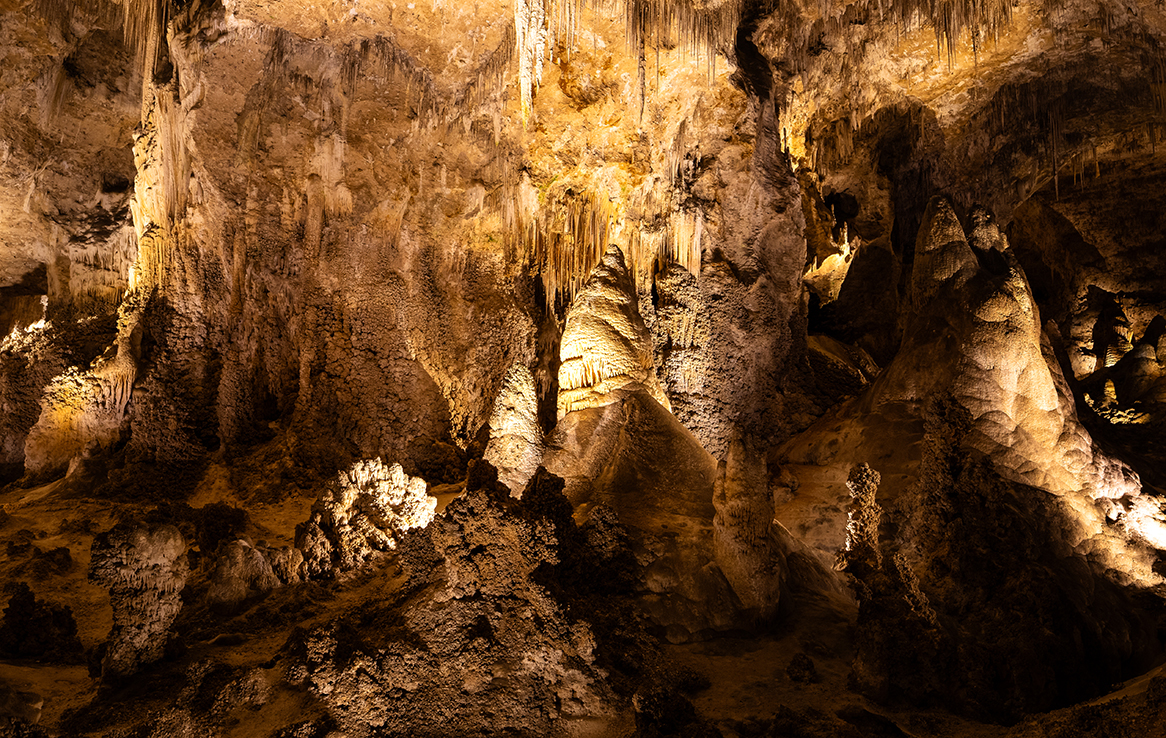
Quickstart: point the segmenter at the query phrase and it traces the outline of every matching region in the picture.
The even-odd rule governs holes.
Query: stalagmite
[[[560,348],[558,415],[562,416],[576,409],[600,406],[615,401],[615,392],[624,388],[645,389],[665,408],[671,408],[656,376],[651,346],[651,338],[638,311],[634,287],[621,250],[615,246],[609,246],[599,264],[593,269],[581,291],[575,296],[567,313]]]
[[[543,432],[538,423],[537,395],[534,379],[528,367],[516,363],[508,370],[495,402],[489,422],[490,439],[483,457],[499,470],[499,480],[508,487],[515,496],[519,496],[538,467],[544,452]]]
[[[0,650],[6,659],[0,693],[0,734],[132,736],[662,736],[1048,733],[1166,735],[1161,699],[1166,541],[1166,260],[1161,250],[1166,169],[1157,154],[1166,103],[1166,16],[1151,6],[997,0],[758,1],[730,0],[348,0],[293,2],[222,0],[8,0],[0,3],[0,585]],[[59,634],[67,648],[18,649]]]

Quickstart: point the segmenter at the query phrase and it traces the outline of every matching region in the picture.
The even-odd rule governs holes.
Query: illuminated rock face
[[[425,480],[406,475],[399,464],[388,466],[378,459],[357,462],[346,472],[340,472],[314,506],[311,518],[296,528],[296,547],[303,552],[304,574],[311,577],[329,577],[360,566],[378,553],[395,549],[401,536],[411,529],[427,526],[433,518],[437,500],[427,494]]]
[[[911,278],[911,311],[902,349],[871,391],[873,403],[906,402],[920,405],[933,396],[949,393],[971,412],[976,425],[971,443],[997,460],[998,467],[1020,481],[1058,493],[1083,490],[1092,497],[1119,497],[1138,494],[1137,476],[1097,448],[1076,417],[1074,401],[1050,346],[1042,335],[1041,318],[1024,273],[989,213],[974,209],[968,236],[947,201],[935,198],[929,206],[920,231]]]
[[[624,388],[645,390],[666,408],[671,408],[656,376],[650,335],[638,311],[635,289],[619,247],[608,248],[567,312],[560,351],[558,418],[574,410],[605,405],[614,401],[613,393]]]
[[[1153,9],[1098,2],[770,3],[729,0],[511,1],[0,0],[0,483],[0,536],[93,550],[93,588],[66,572],[32,583],[74,608],[86,648],[106,637],[108,588],[116,621],[103,664],[109,676],[154,669],[128,697],[106,692],[64,718],[76,695],[49,695],[43,717],[60,733],[322,735],[658,735],[895,733],[896,709],[937,703],[965,715],[1004,720],[1090,698],[1157,658],[1166,523],[1161,421],[1166,402],[1166,260],[1161,257],[1166,175],[1161,149],[1166,21]],[[190,554],[167,522],[208,541],[207,518],[186,506],[233,505],[250,521],[216,550]],[[891,706],[877,717],[846,689],[850,671],[866,694]],[[190,649],[155,665],[168,629]],[[823,683],[790,692],[783,665]],[[0,571],[16,579],[35,569],[12,554]],[[752,644],[723,649],[726,632]]]
[[[489,423],[490,440],[484,452],[484,458],[498,469],[500,480],[510,488],[513,494],[520,495],[527,482],[539,466],[544,450],[543,433],[538,421],[537,393],[533,376],[528,368],[516,364],[508,371],[498,396]]]

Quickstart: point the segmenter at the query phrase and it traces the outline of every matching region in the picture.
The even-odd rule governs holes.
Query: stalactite
[[[638,124],[642,126],[646,105],[646,68],[645,49],[642,43],[637,50],[637,81],[639,105],[638,119]]]
[[[186,145],[187,139],[185,121],[185,112],[175,92],[169,89],[161,89],[155,96],[156,103],[155,118],[162,157],[162,177],[163,191],[169,211],[170,224],[172,225],[183,218],[186,210],[191,172],[190,156]]]
[[[669,148],[667,156],[667,171],[670,178],[670,184],[674,187],[682,181],[687,161],[687,120],[681,120],[672,144]]]
[[[650,43],[654,46],[658,79],[660,48],[675,39],[683,54],[692,53],[695,58],[705,55],[709,79],[715,76],[715,54],[728,53],[734,46],[744,0],[726,0],[713,8],[684,0],[516,0],[515,5],[515,46],[519,64],[518,81],[523,119],[529,118],[533,105],[533,96],[540,82],[543,58],[549,53],[569,53],[575,44],[576,29],[581,12],[590,4],[599,13],[606,16],[624,16],[626,49],[636,54],[639,63],[637,89],[643,113],[646,82],[646,53]],[[564,52],[553,52],[561,47]]]
[[[529,119],[533,106],[533,95],[541,81],[543,60],[549,48],[553,48],[553,44],[548,44],[548,34],[546,8],[544,0],[515,0],[515,36],[519,68],[518,77],[522,116],[524,121]]]
[[[591,269],[597,264],[607,247],[613,212],[608,199],[591,192],[577,193],[569,189],[559,199],[543,204],[537,218],[523,224],[526,259],[533,269],[543,277],[548,308],[553,310],[557,299],[567,304],[582,285]]]
[[[170,10],[170,0],[124,0],[123,34],[127,45],[134,55],[137,69],[142,75],[144,84],[150,84],[160,50],[164,43],[167,23]]]
[[[171,236],[156,225],[151,225],[138,239],[138,254],[137,263],[134,269],[135,275],[131,288],[149,288],[166,285],[171,255]]]
[[[675,214],[668,238],[663,245],[664,251],[661,255],[661,262],[671,262],[679,264],[695,276],[699,276],[701,263],[704,222],[703,214],[699,209],[694,211],[681,211]]]
[[[37,104],[41,115],[41,124],[46,126],[56,119],[63,104],[67,86],[67,78],[62,64],[56,62],[42,74],[36,81]]]
[[[43,18],[50,27],[62,31],[69,29],[75,19],[79,20],[84,19],[86,23],[106,28],[115,28],[123,22],[124,10],[114,0],[35,0],[32,6],[33,12]]]
[[[391,83],[400,83],[403,79],[407,85],[406,104],[414,107],[418,118],[423,120],[427,126],[448,117],[448,111],[443,109],[443,98],[437,92],[432,73],[390,38],[379,36],[369,39],[363,39],[344,48],[342,52],[342,65],[346,89],[351,90],[355,88],[356,80],[366,75],[375,74]]]
[[[452,107],[458,114],[469,117],[495,97],[508,81],[507,72],[515,57],[516,45],[516,28],[507,25],[502,40],[494,51],[490,53],[472,76],[471,81],[456,97]]]
[[[682,0],[622,0],[628,48],[634,49],[646,46],[654,38],[658,39],[662,36],[675,38],[682,51],[709,56],[733,47],[741,16],[742,0],[727,0],[714,7]]]

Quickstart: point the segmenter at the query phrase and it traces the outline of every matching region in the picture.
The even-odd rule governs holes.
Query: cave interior
[[[0,0],[0,606],[0,738],[368,738],[393,736],[1150,738],[1166,734],[1166,10],[1155,0]]]

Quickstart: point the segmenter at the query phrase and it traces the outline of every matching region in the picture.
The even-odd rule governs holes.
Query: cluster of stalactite
[[[568,189],[564,195],[540,208],[537,218],[526,223],[523,239],[527,261],[542,276],[548,308],[554,308],[557,299],[562,299],[563,307],[582,286],[591,270],[599,261],[607,247],[614,213],[610,200],[593,192],[576,193]]]
[[[31,10],[44,19],[49,27],[60,30],[69,28],[74,20],[87,21],[101,27],[115,26],[123,21],[126,10],[111,0],[34,0]]]
[[[498,205],[510,232],[507,248],[521,255],[530,272],[541,277],[546,294],[546,306],[551,309],[565,309],[601,258],[607,246],[614,243],[621,248],[637,289],[641,289],[668,264],[676,264],[699,276],[705,228],[704,214],[700,207],[678,207],[676,192],[659,179],[649,178],[642,186],[635,189],[619,202],[595,191],[570,188],[543,196],[548,199],[540,204],[531,200],[538,197],[532,185],[507,188],[507,197]]]
[[[627,52],[638,60],[638,76],[639,116],[643,116],[647,86],[647,52],[654,49],[657,78],[659,74],[660,49],[680,48],[682,55],[692,54],[705,62],[710,80],[715,76],[717,54],[731,55],[740,23],[743,0],[725,0],[719,3],[695,3],[688,0],[519,0],[515,4],[515,22],[520,100],[524,120],[531,115],[534,93],[540,84],[543,60],[550,53],[568,52],[574,47],[578,22],[588,7],[604,17],[624,17]]]

